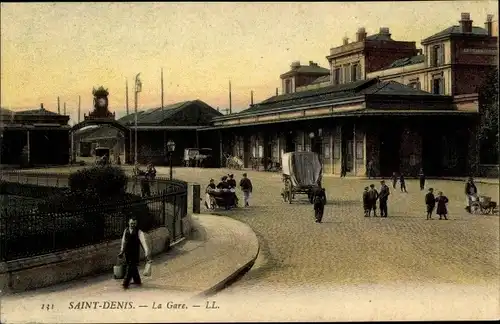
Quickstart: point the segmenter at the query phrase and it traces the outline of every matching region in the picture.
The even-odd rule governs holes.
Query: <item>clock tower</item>
[[[92,119],[115,119],[115,114],[108,111],[108,99],[109,91],[102,86],[97,89],[93,88],[92,93],[94,97],[93,103],[94,101],[94,109],[89,115],[85,115],[85,120]]]

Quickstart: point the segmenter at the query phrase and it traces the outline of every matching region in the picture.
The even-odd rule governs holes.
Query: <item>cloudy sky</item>
[[[133,79],[139,71],[144,86],[139,98],[139,109],[161,106],[160,68],[164,69],[165,104],[187,100],[200,99],[215,107],[228,108],[228,80],[232,81],[233,109],[238,110],[248,107],[250,99],[250,90],[254,90],[254,101],[258,102],[272,96],[280,85],[279,75],[289,70],[290,62],[298,60],[304,63],[312,60],[327,68],[329,48],[341,45],[344,36],[354,39],[357,28],[364,26],[369,34],[376,33],[380,27],[389,27],[394,40],[420,41],[424,38],[452,25],[457,25],[461,12],[469,12],[476,26],[483,26],[487,14],[492,14],[498,19],[497,1],[460,1],[378,2],[256,3],[188,3],[1,3],[1,107],[15,110],[37,108],[42,102],[48,110],[57,111],[57,95],[67,104],[67,112],[76,120],[79,94],[82,101],[82,114],[92,109],[92,88],[102,85],[110,90],[110,110],[122,115],[125,107],[125,81],[129,82],[129,107],[133,109]]]

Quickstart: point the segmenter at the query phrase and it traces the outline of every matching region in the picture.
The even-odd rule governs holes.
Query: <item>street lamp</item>
[[[173,153],[175,150],[175,143],[173,140],[169,140],[167,143],[167,147],[169,155],[170,165],[170,179],[171,181],[173,177],[172,168],[172,157]]]

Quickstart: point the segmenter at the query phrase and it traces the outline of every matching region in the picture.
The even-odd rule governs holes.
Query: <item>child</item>
[[[322,221],[323,216],[324,212],[324,206],[326,203],[326,196],[325,189],[323,188],[318,188],[318,190],[314,192],[313,202],[315,214],[316,223],[321,223]]]
[[[436,200],[437,205],[437,209],[436,211],[439,216],[440,221],[443,217],[446,221],[447,219],[447,208],[446,204],[448,203],[448,198],[445,196],[443,194],[440,190],[438,193],[438,195],[435,200]]]
[[[369,187],[365,187],[364,189],[363,196],[363,201],[364,215],[365,217],[369,217],[371,206],[369,198]]]
[[[400,188],[402,193],[403,192],[407,193],[405,182],[404,176],[403,173],[401,173],[399,178],[400,184]]]
[[[436,201],[435,197],[433,193],[433,188],[429,188],[428,192],[425,196],[425,203],[427,207],[427,220],[433,219],[432,218],[432,213],[434,209]]]
[[[425,186],[425,175],[422,168],[421,167],[419,174],[420,186],[420,190],[424,190]]]
[[[376,209],[377,207],[376,202],[379,197],[379,193],[378,192],[375,188],[375,185],[371,183],[370,188],[369,193],[368,193],[370,208],[368,215],[369,217],[370,215],[370,211],[373,210],[374,217],[376,217]]]
[[[396,172],[393,172],[391,179],[392,179],[393,189],[397,188],[396,187],[397,182],[398,178],[396,174]]]

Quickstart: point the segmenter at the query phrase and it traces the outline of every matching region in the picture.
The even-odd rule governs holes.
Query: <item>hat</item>
[[[214,182],[215,181],[212,177],[210,180],[210,182]]]
[[[227,178],[227,176],[224,176],[220,179],[222,180],[226,180]]]
[[[231,179],[234,175],[233,174],[229,174],[229,176]]]
[[[244,175],[246,178],[247,174],[248,173],[243,173],[243,177]]]

